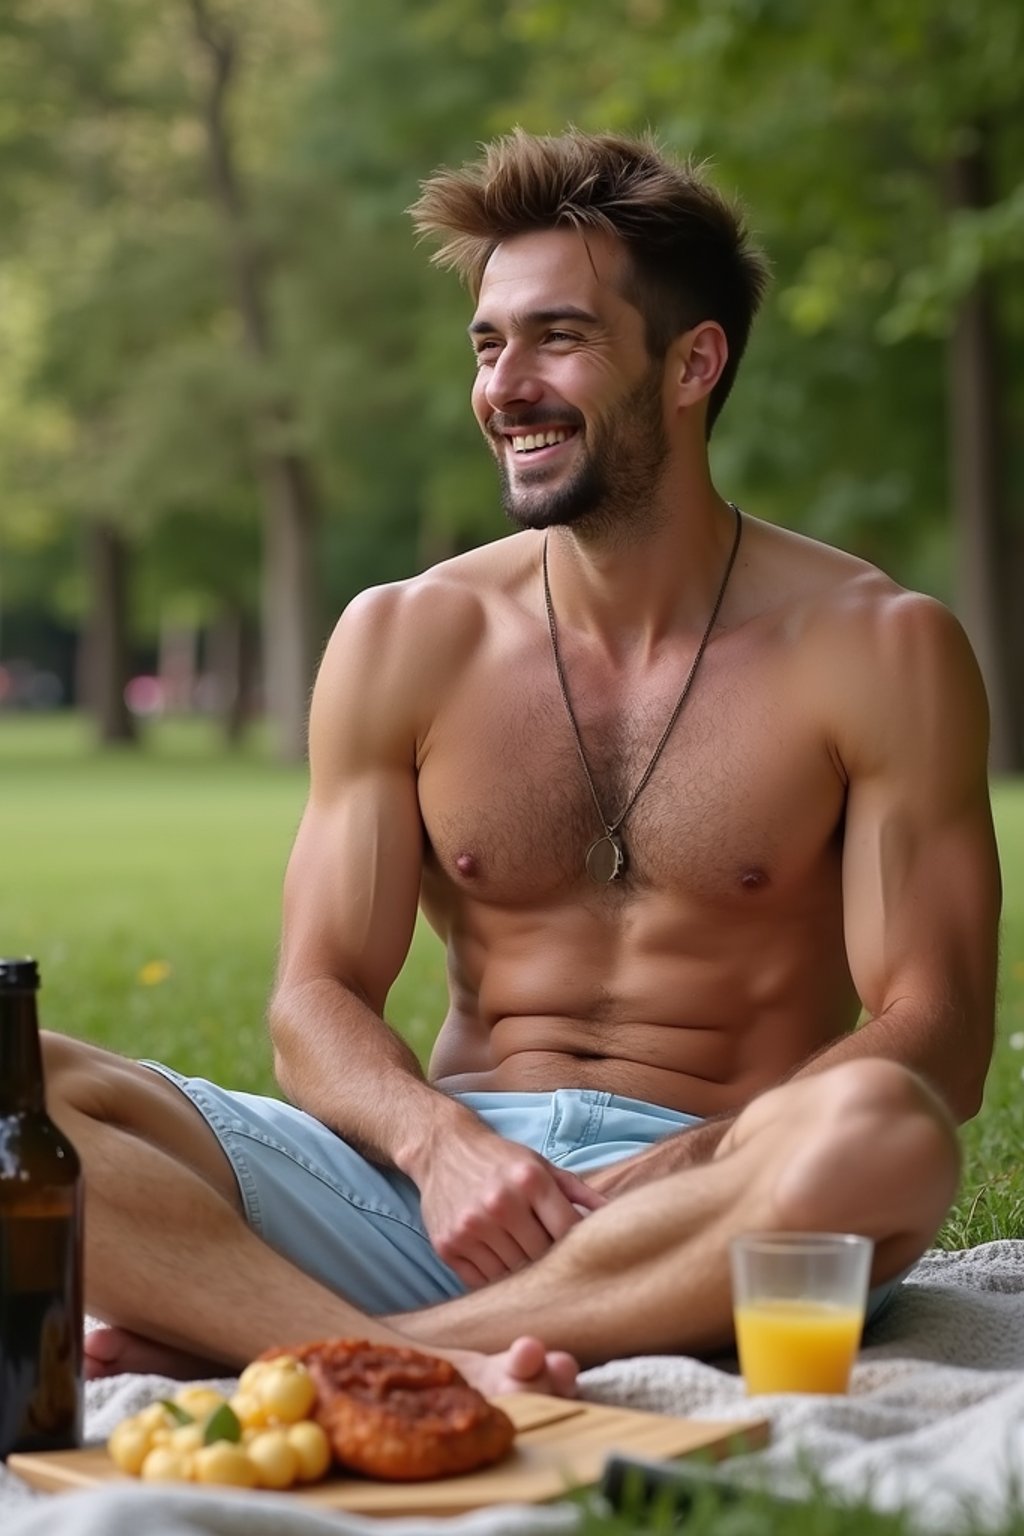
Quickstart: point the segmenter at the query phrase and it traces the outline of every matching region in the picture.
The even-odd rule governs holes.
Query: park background
[[[274,962],[281,876],[304,796],[305,713],[316,660],[338,612],[354,594],[503,533],[492,466],[470,417],[467,296],[416,247],[405,212],[422,178],[508,128],[653,130],[670,150],[710,161],[716,184],[741,198],[774,267],[773,286],[712,448],[718,486],[748,509],[854,551],[955,608],[978,652],[992,704],[994,798],[1007,887],[999,1045],[984,1114],[968,1129],[965,1189],[944,1241],[1020,1234],[1024,1016],[1024,581],[1024,179],[1024,9],[1007,0],[521,0],[89,0],[4,0],[0,23],[0,948],[41,957],[49,1024],[246,1087],[271,1086],[263,1013]],[[424,1055],[444,1009],[444,972],[431,936],[421,931],[388,1011]]]

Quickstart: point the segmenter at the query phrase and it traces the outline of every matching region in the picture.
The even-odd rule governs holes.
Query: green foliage
[[[611,1515],[593,1495],[584,1493],[577,1497],[582,1510],[580,1536],[633,1536],[640,1531],[650,1536],[670,1536],[671,1532],[685,1531],[685,1536],[902,1536],[913,1527],[906,1512],[880,1512],[863,1503],[838,1504],[817,1479],[808,1476],[803,1494],[782,1502],[767,1490],[730,1483],[730,1462],[691,1481],[692,1487],[678,1500],[666,1492],[648,1503],[625,1495],[622,1509]],[[1009,1523],[991,1536],[1017,1536],[1017,1527]],[[690,1471],[687,1462],[680,1464],[685,1477]],[[964,1536],[970,1536],[970,1523],[965,1523]]]
[[[74,526],[99,514],[121,525],[136,545],[138,632],[154,634],[163,611],[215,612],[226,593],[256,614],[262,505],[254,458],[266,402],[283,393],[292,403],[284,440],[311,461],[324,512],[320,552],[332,613],[365,585],[395,577],[502,531],[492,470],[468,411],[467,297],[415,247],[404,212],[421,177],[519,120],[534,130],[653,127],[670,149],[710,160],[722,189],[741,192],[774,265],[775,284],[712,448],[719,483],[751,510],[843,545],[941,597],[951,596],[946,342],[955,306],[981,271],[993,276],[1003,334],[1003,398],[1008,424],[1024,405],[1024,289],[1013,279],[1024,249],[1024,114],[1020,110],[1024,19],[1015,0],[872,0],[829,7],[797,0],[389,0],[369,9],[353,0],[209,0],[240,43],[230,111],[244,191],[243,220],[259,254],[275,342],[272,363],[258,365],[244,352],[225,239],[210,196],[198,58],[186,4],[12,0],[0,16],[0,430],[3,553],[19,551],[7,599],[72,613],[82,600]],[[981,135],[991,151],[991,207],[949,212],[949,165]],[[1006,461],[1007,503],[1024,477],[1020,434]]]
[[[551,130],[570,118],[589,128],[654,126],[669,147],[713,161],[715,178],[726,192],[740,191],[774,264],[775,287],[716,437],[715,458],[720,478],[742,502],[879,562],[899,578],[947,596],[949,559],[944,342],[954,306],[981,269],[1008,276],[1020,260],[1024,230],[1020,61],[1024,40],[1020,7],[1001,0],[978,11],[955,0],[890,0],[826,7],[803,0],[601,0],[583,9],[566,0],[528,0],[515,8],[518,28],[539,46],[521,114],[530,127]],[[994,138],[997,172],[993,206],[982,213],[947,213],[947,165],[981,123]],[[1003,311],[1017,336],[1024,316]]]

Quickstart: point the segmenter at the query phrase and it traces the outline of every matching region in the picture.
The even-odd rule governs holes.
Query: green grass
[[[72,717],[45,720],[0,715],[0,950],[37,956],[45,986],[39,1003],[45,1025],[132,1054],[169,1060],[181,1069],[259,1092],[274,1086],[263,1016],[276,958],[282,877],[307,790],[305,769],[283,769],[251,752],[235,759],[222,756],[203,723],[172,725],[154,732],[143,752],[92,753],[84,727]],[[388,1012],[418,1050],[425,1053],[445,1011],[444,969],[440,946],[424,928],[392,993]]]
[[[212,731],[200,722],[169,724],[153,731],[142,752],[94,752],[81,722],[74,718],[0,717],[0,953],[37,955],[43,972],[42,1017],[49,1027],[258,1092],[273,1088],[264,1012],[275,961],[282,876],[306,793],[305,769],[281,769],[252,749],[232,759],[220,753]],[[1024,1235],[1024,1181],[1021,1177],[1024,1110],[1024,783],[1005,783],[993,790],[1005,885],[1002,981],[998,1042],[983,1111],[966,1129],[963,1188],[939,1241],[950,1247]],[[897,1517],[838,1509],[821,1495],[784,1520],[752,1495],[727,1510],[711,1499],[690,1531],[753,1536],[781,1530],[808,1536],[895,1536],[905,1528]],[[388,1003],[387,1015],[424,1057],[445,1010],[444,959],[434,936],[422,924]],[[638,1528],[639,1523],[594,1516],[586,1528],[605,1536]],[[1001,1536],[1024,1536],[1024,1517],[1013,1517]],[[669,1523],[646,1519],[645,1530],[669,1529]]]

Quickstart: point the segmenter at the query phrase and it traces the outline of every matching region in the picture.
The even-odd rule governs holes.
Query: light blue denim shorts
[[[403,1173],[368,1161],[319,1120],[284,1101],[225,1089],[205,1079],[184,1077],[161,1063],[144,1061],[182,1091],[206,1119],[235,1173],[245,1215],[253,1231],[305,1272],[371,1315],[413,1310],[462,1295],[467,1287],[433,1250],[422,1224],[418,1189]],[[642,1151],[680,1129],[701,1124],[701,1117],[590,1089],[567,1089],[541,1093],[468,1093],[454,1095],[500,1136],[534,1149],[553,1164],[580,1175]],[[899,1287],[903,1275],[870,1291],[867,1320],[877,1319]]]
[[[434,1252],[421,1221],[418,1189],[404,1174],[366,1160],[319,1120],[281,1100],[228,1090],[204,1079],[184,1077],[162,1064],[147,1061],[142,1064],[158,1072],[184,1092],[210,1125],[235,1173],[246,1218],[253,1231],[300,1268],[371,1315],[421,1308],[465,1293],[464,1283]],[[699,1117],[587,1088],[538,1093],[470,1093],[454,1095],[499,1135],[532,1148],[556,1166],[581,1174],[644,1150],[677,1130],[700,1123]]]

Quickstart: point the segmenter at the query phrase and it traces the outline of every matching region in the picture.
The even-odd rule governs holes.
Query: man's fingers
[[[577,1176],[542,1159],[524,1173],[521,1188],[519,1209],[508,1212],[503,1223],[531,1261],[538,1259],[584,1215],[607,1203],[606,1197],[593,1190]]]
[[[571,1172],[552,1165],[552,1172],[560,1188],[574,1206],[582,1206],[588,1211],[597,1210],[608,1203],[608,1197],[602,1194]]]
[[[508,1254],[507,1258],[483,1241],[477,1241],[463,1245],[456,1261],[448,1261],[467,1285],[474,1289],[499,1279],[514,1270],[524,1267],[528,1261],[525,1254],[514,1244],[509,1243],[507,1239],[497,1244]],[[469,1279],[469,1274],[480,1278]]]
[[[549,1250],[556,1235],[551,1232],[546,1223],[539,1219],[532,1209],[527,1209],[516,1216],[510,1225],[509,1230],[522,1252],[522,1263],[534,1262]]]
[[[470,1290],[479,1289],[490,1283],[488,1277],[474,1264],[467,1259],[460,1257],[454,1257],[445,1261],[466,1287]]]
[[[467,1180],[464,1169],[454,1200],[449,1200],[451,1179],[440,1179],[424,1204],[426,1223],[437,1253],[472,1290],[512,1273],[540,1258],[583,1217],[606,1202],[606,1198],[573,1174],[557,1168],[539,1154],[511,1144],[497,1142],[501,1156],[475,1168],[475,1177]]]
[[[590,1188],[575,1175],[551,1165],[550,1170],[552,1178],[534,1205],[535,1214],[549,1235],[551,1242],[564,1236],[584,1215],[607,1203],[606,1198]]]
[[[466,1280],[458,1265],[465,1262],[481,1275],[486,1283],[523,1267],[530,1262],[531,1256],[517,1241],[514,1231],[491,1216],[476,1212],[468,1216],[443,1238],[435,1242],[435,1248],[440,1257]],[[551,1241],[545,1236],[546,1247]]]

